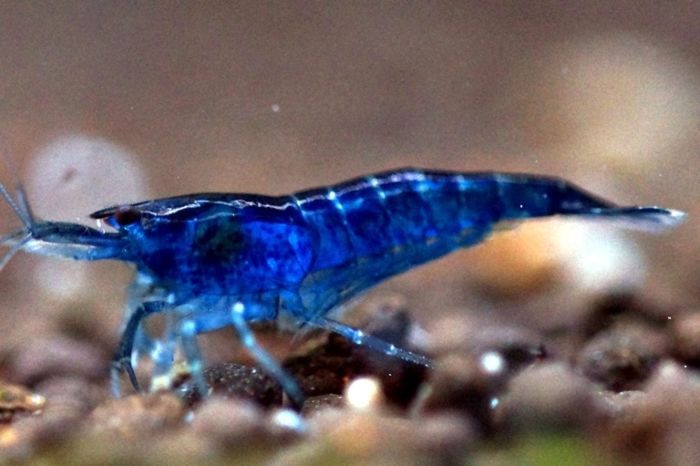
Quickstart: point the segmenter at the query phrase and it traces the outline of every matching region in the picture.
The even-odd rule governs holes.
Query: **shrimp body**
[[[138,271],[131,306],[126,315],[122,340],[116,356],[113,375],[117,392],[119,373],[124,368],[135,386],[139,386],[132,365],[135,355],[146,353],[155,359],[155,377],[168,375],[177,341],[181,346],[200,390],[205,391],[196,334],[233,325],[244,344],[267,372],[277,378],[294,402],[300,403],[303,397],[296,384],[258,344],[248,326],[250,322],[276,320],[284,312],[286,320],[334,331],[354,341],[419,364],[430,365],[427,357],[396,347],[329,318],[329,312],[382,281],[418,265],[480,242],[501,222],[562,214],[617,218],[631,225],[652,228],[674,225],[682,219],[683,213],[656,207],[619,207],[593,196],[563,180],[537,176],[488,173],[460,173],[403,169],[350,180],[340,184],[277,197],[246,194],[202,193],[148,201],[100,210],[90,215],[115,229],[111,233],[71,224],[34,221],[22,195],[15,202],[3,188],[3,195],[23,220],[25,228],[4,240],[13,247],[6,258],[19,249],[83,259],[115,259],[133,263]],[[164,311],[169,318],[163,340],[154,342],[141,328],[144,317]]]

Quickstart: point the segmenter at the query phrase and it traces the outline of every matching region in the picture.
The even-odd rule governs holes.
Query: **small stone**
[[[264,431],[264,412],[255,404],[247,400],[232,398],[225,398],[221,396],[213,396],[204,401],[195,412],[190,427],[192,431],[224,446],[230,443],[239,443]]]
[[[674,352],[680,360],[696,366],[700,366],[700,312],[694,312],[694,313],[679,317],[674,321],[671,327],[672,343]]]
[[[338,410],[344,407],[343,397],[336,394],[327,394],[308,398],[305,401],[301,411],[302,415],[307,418],[311,418],[326,410]]]
[[[403,407],[408,405],[415,396],[420,385],[425,379],[427,372],[425,367],[408,362],[394,356],[387,355],[361,345],[356,345],[341,336],[331,333],[323,344],[314,348],[304,355],[288,358],[282,366],[298,381],[303,392],[308,396],[315,396],[332,393],[339,394],[343,392],[348,381],[361,376],[373,376],[380,380],[383,391],[388,401]],[[411,323],[405,311],[384,308],[377,312],[376,319],[372,319],[363,326],[369,334],[402,348],[406,348],[406,339],[410,331]]]
[[[651,332],[640,332],[621,329],[614,329],[599,334],[587,343],[579,355],[578,362],[584,374],[591,379],[604,384],[607,388],[617,391],[627,390],[636,388],[647,378],[665,350],[662,343],[658,343],[656,335]]]
[[[180,398],[170,392],[158,392],[158,393],[133,395],[123,398],[109,400],[95,409],[90,416],[90,420],[93,424],[93,428],[98,432],[109,432],[125,438],[136,438],[146,432],[152,432],[175,426],[181,423],[184,413],[184,407]]]
[[[346,412],[342,422],[338,423],[325,432],[323,436],[330,444],[335,446],[340,451],[353,456],[377,455],[395,450],[406,444],[411,444],[415,434],[414,426],[409,420],[401,418],[394,418],[379,416],[373,413],[350,413]]]
[[[493,427],[491,401],[503,386],[505,380],[503,372],[495,373],[489,372],[478,358],[451,355],[439,360],[431,378],[423,388],[421,393],[412,406],[411,411],[416,415],[420,413],[431,413],[449,411],[459,411],[476,420],[480,429],[485,432],[489,432]]]
[[[477,438],[477,433],[474,425],[467,418],[453,414],[443,413],[429,415],[423,418],[413,420],[418,424],[417,428],[418,438],[417,447],[423,450],[432,451],[438,453],[444,453],[451,450],[462,450],[473,444]]]
[[[673,298],[662,296],[660,290],[654,290],[653,286],[635,294],[630,290],[624,291],[610,292],[596,298],[582,322],[580,332],[583,337],[588,338],[611,328],[634,324],[638,326],[645,325],[651,328],[663,328],[675,322],[679,315],[678,306],[674,304]]]
[[[283,401],[282,389],[278,383],[261,369],[236,363],[222,363],[206,368],[204,372],[205,379],[211,388],[211,394],[231,398],[237,398],[253,400],[263,406],[280,406]],[[192,404],[202,398],[195,390],[190,382],[184,388],[184,397],[188,404]]]
[[[474,356],[478,356],[490,352],[495,352],[502,356],[507,364],[510,371],[516,371],[545,356],[546,352],[543,343],[543,338],[536,333],[526,328],[508,325],[496,325],[462,316],[453,315],[439,318],[431,328],[430,347],[431,353],[442,354],[458,352],[466,352]]]
[[[628,415],[635,410],[640,403],[644,403],[647,399],[647,395],[644,391],[638,390],[630,390],[619,392],[605,391],[601,393],[600,400],[605,413],[608,418],[618,419]]]
[[[47,411],[51,412],[60,411],[73,412],[77,415],[85,415],[92,411],[98,404],[110,398],[110,396],[104,388],[79,377],[69,376],[50,377],[36,386],[36,390],[40,393],[45,396],[48,401]]]
[[[329,394],[341,394],[348,380],[359,371],[359,362],[353,358],[352,344],[342,337],[335,334],[329,334],[325,343],[312,349],[303,355],[287,358],[283,364],[284,369],[298,382],[302,391],[307,397],[311,397]]]
[[[27,345],[15,357],[11,367],[14,378],[23,384],[32,385],[40,381],[55,375],[75,375],[93,380],[101,380],[107,372],[108,359],[99,347],[91,344],[62,336],[55,335],[45,338],[37,338]]]
[[[456,415],[442,414],[430,415],[420,419],[388,416],[350,411],[346,413],[331,426],[317,434],[322,445],[327,445],[343,457],[356,458],[371,458],[375,464],[429,464],[456,464],[456,456],[474,441],[474,431],[464,419]]]
[[[10,422],[17,413],[32,413],[44,408],[46,401],[45,397],[37,393],[33,393],[27,389],[21,386],[7,383],[0,381],[0,422]]]
[[[139,445],[139,451],[130,458],[121,458],[117,456],[118,460],[116,462],[113,455],[106,455],[104,461],[84,464],[102,464],[106,463],[129,464],[139,464],[183,465],[209,464],[213,458],[218,458],[224,451],[212,438],[204,437],[201,433],[185,428],[165,432],[156,435],[149,439],[148,443]],[[222,446],[228,451],[236,447],[241,447],[240,443],[229,444]]]
[[[617,417],[601,440],[610,445],[610,449],[619,452],[631,464],[664,464],[695,465],[700,457],[700,444],[697,440],[697,434],[700,429],[700,375],[685,369],[672,361],[663,361],[658,364],[645,386],[646,396],[627,406],[624,416]]]
[[[532,429],[563,428],[580,427],[595,419],[602,409],[596,395],[596,386],[560,362],[548,362],[529,367],[518,374],[511,380],[499,406],[500,414],[513,425],[525,431]]]
[[[669,400],[680,399],[684,397],[688,397],[693,398],[700,395],[700,372],[689,370],[679,365],[676,361],[664,360],[659,363],[649,378],[645,387],[646,391],[651,398],[657,400],[661,403]]]
[[[34,416],[19,419],[14,425],[14,442],[10,454],[21,456],[24,452],[48,448],[53,445],[57,445],[78,434],[81,424],[89,412],[97,403],[105,398],[105,393],[103,389],[82,379],[73,377],[57,377],[46,380],[37,386],[37,390],[45,399],[43,409]]]

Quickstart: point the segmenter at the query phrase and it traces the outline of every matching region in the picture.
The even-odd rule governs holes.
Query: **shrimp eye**
[[[131,206],[123,206],[118,208],[114,214],[114,219],[119,226],[125,226],[133,224],[137,222],[141,219],[141,212],[137,209]]]

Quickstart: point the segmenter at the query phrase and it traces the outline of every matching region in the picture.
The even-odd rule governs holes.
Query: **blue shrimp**
[[[340,334],[354,342],[417,364],[431,366],[430,358],[395,346],[331,318],[330,312],[382,281],[455,250],[475,245],[488,236],[500,223],[559,214],[615,219],[633,227],[656,230],[677,225],[686,214],[658,207],[620,207],[596,197],[563,180],[539,176],[491,173],[464,173],[401,169],[283,196],[214,193],[192,194],[106,208],[90,215],[112,228],[108,231],[70,223],[35,220],[20,185],[14,198],[0,185],[2,195],[23,223],[22,229],[5,237],[1,243],[11,249],[0,259],[0,268],[19,250],[83,260],[113,259],[132,263],[138,272],[130,293],[131,310],[125,315],[121,340],[113,362],[112,378],[115,394],[119,395],[123,371],[135,389],[140,387],[133,367],[142,353],[153,358],[152,386],[158,379],[167,386],[178,342],[198,390],[207,393],[196,335],[232,325],[242,343],[262,368],[279,382],[293,403],[300,405],[304,397],[296,383],[256,341],[250,323],[285,319],[299,326],[315,327]],[[166,315],[166,330],[161,341],[153,340],[143,329],[143,320],[156,312]]]

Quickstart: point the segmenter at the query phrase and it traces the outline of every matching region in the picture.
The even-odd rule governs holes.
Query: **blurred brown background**
[[[647,282],[692,302],[700,296],[698,184],[700,180],[700,5],[696,2],[248,2],[57,2],[3,2],[0,6],[0,137],[18,163],[38,214],[69,221],[109,204],[196,191],[241,191],[280,193],[332,182],[376,170],[409,165],[446,169],[522,171],[562,176],[621,203],[659,204],[688,211],[691,216],[683,227],[665,236],[628,235],[640,247],[648,267]],[[21,255],[0,274],[4,322],[40,327],[52,312],[45,299],[92,302],[91,318],[105,321],[105,331],[116,332],[128,269],[112,264],[71,264]],[[386,285],[420,302],[421,296],[453,295],[445,301],[454,306],[464,297],[445,284],[464,284],[473,258],[463,254]],[[534,242],[522,242],[514,250],[522,253],[523,244],[549,250],[545,232]],[[1,230],[10,231],[19,224],[5,209]],[[413,292],[424,285],[432,294]]]

